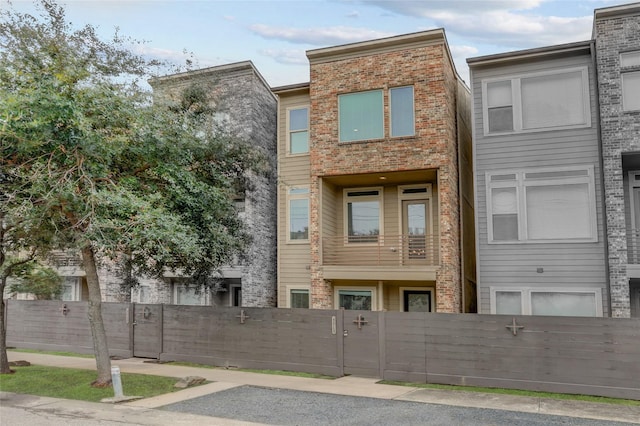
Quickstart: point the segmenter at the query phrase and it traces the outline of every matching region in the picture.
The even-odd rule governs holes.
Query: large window
[[[348,142],[385,138],[384,103],[385,93],[382,89],[362,92],[345,94],[338,96],[339,112],[339,142]],[[392,137],[413,136],[415,133],[414,90],[413,86],[394,87],[388,90],[390,118],[388,135]]]
[[[345,209],[345,233],[348,237],[348,243],[374,243],[378,241],[378,236],[382,234],[382,216],[381,212],[382,200],[382,188],[379,187],[375,188],[370,188],[348,189],[344,191]]]
[[[556,72],[549,72],[526,75],[510,78],[483,81],[484,123],[485,134],[492,134],[590,126],[590,111],[588,73],[586,68],[577,68]]]
[[[308,188],[290,188],[288,195],[288,212],[289,232],[288,237],[289,241],[308,241],[309,237],[309,192]]]
[[[593,166],[577,166],[568,168],[555,168],[492,172],[486,174],[487,194],[488,241],[494,243],[531,242],[584,242],[597,240],[596,225],[594,170]]]
[[[589,317],[602,316],[602,297],[600,289],[580,289],[536,288],[525,287],[521,288],[491,288],[491,310],[492,314],[521,315],[562,316],[574,316]]]
[[[375,289],[366,287],[362,288],[355,287],[353,288],[336,288],[335,297],[336,298],[335,303],[337,309],[354,310],[376,310]]]
[[[309,109],[308,107],[288,109],[288,132],[289,154],[300,154],[309,152]]]
[[[185,283],[181,283],[177,284],[174,284],[174,303],[177,305],[209,305],[209,291],[205,288]]]

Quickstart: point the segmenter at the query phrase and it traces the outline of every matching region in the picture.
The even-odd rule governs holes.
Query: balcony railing
[[[640,229],[630,229],[627,233],[627,264],[640,264]]]
[[[421,236],[417,235],[370,235],[365,236],[350,236],[328,237],[323,238],[323,265],[332,266],[387,266],[391,267],[406,266],[434,266],[439,264],[438,249],[438,238],[434,235]]]

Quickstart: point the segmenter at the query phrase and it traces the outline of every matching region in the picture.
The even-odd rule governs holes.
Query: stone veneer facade
[[[437,184],[439,208],[440,262],[436,280],[436,311],[441,312],[462,312],[460,221],[460,203],[458,185],[457,102],[468,102],[468,98],[458,100],[458,81],[442,29],[306,52],[310,62],[310,156],[311,170],[310,203],[311,287],[310,304],[312,308],[334,309],[333,282],[324,279],[321,264],[321,245],[320,192],[321,178],[340,175],[437,169]],[[382,140],[338,143],[338,94],[414,85],[415,136],[390,138],[387,130]],[[386,123],[389,119],[388,96],[385,96],[384,113]]]
[[[201,84],[211,91],[211,97],[216,113],[221,115],[230,133],[236,137],[250,142],[261,151],[267,160],[270,171],[266,176],[250,175],[252,187],[245,192],[243,215],[252,241],[243,260],[222,269],[222,276],[232,282],[241,281],[242,307],[276,307],[276,129],[277,101],[266,82],[250,61],[241,62],[161,77],[150,81],[157,96],[171,96],[193,84]],[[141,279],[141,284],[147,288],[147,303],[174,303],[173,278],[162,280]],[[106,300],[113,301],[125,298],[119,290],[119,281],[111,273],[100,277],[107,284],[105,290]],[[231,304],[229,294],[218,294],[211,297],[211,304]]]
[[[640,111],[622,111],[622,95],[620,57],[620,52],[640,51],[640,4],[636,3],[629,5],[595,10],[593,35],[596,45],[597,66],[603,164],[605,191],[610,292],[612,317],[630,317],[630,286],[627,268],[627,227],[625,215],[625,196],[623,162],[623,154],[640,152]],[[640,71],[640,66],[633,68],[624,71]]]

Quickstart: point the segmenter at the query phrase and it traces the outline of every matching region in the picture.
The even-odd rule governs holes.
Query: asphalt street
[[[250,386],[243,386],[160,407],[165,410],[201,415],[211,416],[272,425],[320,425],[324,426],[337,425],[351,426],[360,425],[473,425],[477,426],[488,425],[530,426],[540,425],[621,426],[630,424],[617,422],[491,409],[462,407],[393,400],[327,394],[312,392]]]

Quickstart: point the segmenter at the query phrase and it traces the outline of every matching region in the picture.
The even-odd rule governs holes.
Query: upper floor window
[[[621,75],[622,95],[622,106],[624,111],[635,111],[640,110],[640,51],[635,51],[631,52],[625,52],[620,54]]]
[[[289,232],[288,239],[291,241],[308,241],[309,237],[309,188],[290,188],[288,195],[289,199],[288,204],[288,214]]]
[[[389,90],[390,102],[391,120],[390,133],[392,137],[411,136],[415,135],[414,124],[414,95],[412,86],[393,88]]]
[[[300,154],[309,152],[309,107],[305,107],[301,108],[288,109],[288,138],[289,154]]]
[[[586,67],[566,70],[525,75],[516,77],[483,81],[483,102],[485,135],[492,134],[590,126],[590,109],[588,75]]]
[[[382,90],[375,90],[363,92],[339,95],[339,124],[340,142],[346,142],[373,139],[380,139],[384,137],[383,116],[383,94]]]
[[[382,216],[381,212],[382,200],[382,188],[367,188],[349,189],[344,191],[345,207],[345,233],[348,237],[348,243],[374,243],[378,241],[378,236],[382,234]]]
[[[553,168],[518,171],[504,171],[487,173],[487,219],[489,243],[536,242],[589,242],[597,240],[596,224],[594,172],[593,166],[578,166],[567,168]]]
[[[338,96],[339,116],[339,142],[348,142],[385,138],[384,107],[384,90],[373,90],[363,92],[344,94]],[[414,89],[412,85],[388,89],[390,115],[389,130],[388,134],[392,137],[413,136],[415,132]]]

